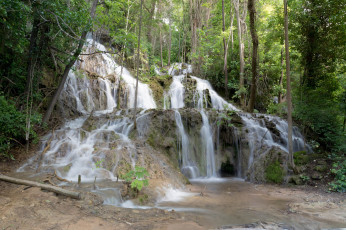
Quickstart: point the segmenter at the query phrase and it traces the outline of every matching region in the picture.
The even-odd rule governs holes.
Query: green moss
[[[64,165],[63,171],[66,173],[68,173],[72,165],[73,164],[69,164],[65,166]]]
[[[283,182],[284,174],[284,173],[283,169],[278,161],[276,161],[268,166],[265,171],[267,181],[279,184]]]
[[[153,147],[157,146],[155,144],[155,133],[153,132],[152,131],[149,135],[148,139],[147,140],[148,144]]]
[[[319,172],[326,172],[328,169],[327,165],[318,165],[314,167],[314,171],[315,170]]]
[[[294,163],[297,165],[304,165],[308,163],[309,161],[309,157],[306,152],[307,151],[299,151],[294,153]]]
[[[139,195],[138,198],[140,204],[143,205],[147,203],[148,203],[149,198],[147,194],[141,194],[143,195]]]

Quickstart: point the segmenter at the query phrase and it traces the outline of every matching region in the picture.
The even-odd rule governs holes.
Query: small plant
[[[305,175],[300,175],[300,178],[304,181],[302,182],[306,182],[310,180],[310,177]]]
[[[284,172],[279,162],[277,161],[268,166],[265,171],[267,181],[273,182],[279,184],[283,182]]]
[[[329,190],[331,191],[342,192],[346,192],[346,160],[342,160],[344,161],[339,161],[333,164],[333,168],[331,169],[331,173],[335,175],[335,177],[333,182],[329,183],[330,187]]]
[[[134,189],[137,193],[142,190],[142,189],[144,186],[148,186],[148,179],[145,178],[148,176],[149,176],[149,174],[145,168],[139,166],[135,166],[135,169],[128,172],[124,177],[124,178],[126,182],[130,182],[131,188]]]
[[[95,169],[97,169],[102,168],[102,164],[104,161],[104,159],[100,160],[99,160],[95,162]]]
[[[294,153],[294,163],[297,165],[304,165],[308,163],[309,161],[309,157],[306,152],[307,151],[299,151]]]

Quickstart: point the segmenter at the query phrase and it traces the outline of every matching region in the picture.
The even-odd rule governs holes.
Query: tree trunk
[[[283,76],[284,72],[283,65],[283,55],[284,49],[282,46],[281,53],[281,74],[279,82],[280,90],[278,96],[278,104],[282,103],[282,98],[283,100],[282,96],[283,98],[281,91],[283,84],[282,86],[283,82]]]
[[[287,97],[288,116],[287,121],[288,119],[288,141],[289,159],[289,163],[293,169],[294,167],[293,151],[292,132],[292,108],[291,93],[290,72],[290,65],[289,48],[288,27],[288,19],[287,4],[287,0],[284,0],[284,21],[285,39],[285,43],[286,63],[286,70],[287,86],[287,90],[286,99]]]
[[[32,181],[19,179],[11,177],[6,176],[4,175],[0,175],[0,180],[2,180],[8,182],[17,184],[30,186],[35,187],[39,187],[45,190],[46,190],[59,194],[70,197],[76,199],[81,199],[81,193],[67,190],[62,188],[50,185],[40,183]]]
[[[171,18],[169,18],[169,37],[168,52],[168,66],[170,66],[171,56],[171,41],[172,37],[171,39],[172,34],[171,27]]]
[[[126,37],[125,35],[123,50],[122,52],[121,65],[121,73],[119,77],[118,83],[117,100],[117,109],[120,109],[120,100],[121,94],[120,87],[121,79],[123,72],[124,63],[126,50],[127,37],[128,33],[128,27],[129,19],[130,7],[131,9],[132,5],[133,4],[129,5],[130,1],[128,0],[127,16],[126,17],[125,33]]]
[[[242,108],[246,107],[245,106],[245,101],[244,86],[244,64],[245,66],[244,59],[244,45],[242,39],[242,31],[241,20],[239,12],[239,0],[235,0],[234,3],[237,21],[238,34],[239,44],[239,58],[240,62],[239,79],[239,90],[243,91],[240,93],[240,103]]]
[[[83,31],[77,48],[74,54],[65,68],[59,85],[56,91],[42,120],[42,123],[47,123],[49,120],[52,112],[61,93],[63,89],[68,76],[68,74],[81,52],[83,47],[86,36],[88,31]],[[91,14],[90,12],[91,19],[93,19],[95,15],[96,8],[98,1],[99,0],[94,0],[91,9]]]
[[[225,93],[227,99],[228,97],[228,79],[227,62],[227,49],[226,40],[224,36],[223,35],[224,52],[224,66],[223,71],[224,69],[225,83]],[[225,19],[224,4],[224,0],[222,0],[222,19],[223,25],[222,29],[224,33],[225,31]]]
[[[248,110],[252,113],[254,109],[254,108],[256,93],[257,68],[258,58],[258,38],[255,25],[256,17],[255,0],[248,0],[248,8],[250,16],[250,29],[252,40],[252,77],[251,90],[249,104]]]
[[[39,18],[35,15],[33,24],[33,28],[30,37],[30,41],[28,57],[27,75],[26,86],[25,95],[28,95],[30,90],[30,85],[32,84],[34,68],[34,63],[37,46],[36,45],[37,38],[39,29],[38,26],[40,22]]]
[[[134,112],[133,116],[134,122],[134,129],[136,129],[136,121],[137,105],[138,87],[139,70],[140,52],[140,46],[141,30],[142,18],[142,14],[143,0],[141,0],[140,13],[139,31],[138,36],[137,56],[137,71],[136,82],[135,99]]]
[[[147,27],[148,29],[147,34],[147,38],[150,43],[152,40],[152,23],[155,11],[156,4],[156,0],[153,0],[152,3],[151,8],[149,13],[149,15],[150,13]]]
[[[162,27],[161,25],[159,29],[160,29],[159,37],[160,35],[160,55],[161,69],[163,66],[163,44],[162,31]]]

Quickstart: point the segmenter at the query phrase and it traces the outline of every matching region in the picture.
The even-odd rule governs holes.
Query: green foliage
[[[232,116],[234,113],[234,111],[230,110],[228,110],[227,113],[222,113],[220,114],[220,118],[217,122],[218,127],[219,126],[225,124],[229,127],[233,127],[232,120]]]
[[[301,176],[300,174],[300,180],[301,178],[303,182],[306,182],[310,180],[310,177],[306,175],[302,174]]]
[[[144,186],[148,186],[148,179],[146,179],[147,175],[148,177],[149,175],[146,169],[142,167],[136,166],[135,165],[135,169],[128,172],[124,177],[125,180],[131,184],[131,188],[139,192],[140,191],[141,191]]]
[[[304,165],[308,163],[309,161],[309,157],[306,152],[307,151],[299,151],[294,153],[294,161],[295,165]]]
[[[274,183],[281,184],[283,181],[284,176],[284,172],[283,169],[278,161],[275,162],[271,164],[266,168],[265,173],[267,181],[273,182]]]
[[[102,168],[102,165],[104,161],[104,159],[102,159],[95,162],[95,168],[97,169]]]
[[[0,96],[0,156],[10,157],[13,158],[13,157],[8,151],[15,143],[19,143],[24,142],[25,138],[26,126],[26,115],[18,111],[14,105],[11,101],[6,100],[4,96]],[[31,118],[31,122],[32,126],[39,123],[41,119],[38,114],[34,114]],[[36,138],[37,136],[34,130],[31,127],[30,133],[33,138]]]
[[[277,115],[281,117],[285,117],[283,116],[287,115],[287,103],[279,103],[281,104],[271,102],[268,106],[267,109],[267,113]]]
[[[331,191],[342,192],[346,192],[346,160],[341,160],[337,162],[336,162],[333,164],[333,168],[331,169],[331,173],[335,175],[334,181],[329,184],[330,185],[330,189]]]

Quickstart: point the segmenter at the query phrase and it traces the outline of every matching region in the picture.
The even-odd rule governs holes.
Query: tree
[[[290,63],[289,48],[288,27],[288,17],[287,4],[287,0],[284,0],[284,23],[285,39],[285,43],[286,63],[286,76],[287,84],[286,82],[287,92],[287,108],[288,134],[288,140],[289,160],[289,164],[294,168],[293,150],[292,133],[292,106],[291,91],[290,70]]]
[[[250,28],[252,40],[252,75],[251,90],[249,103],[248,108],[249,112],[253,112],[254,108],[256,93],[257,68],[258,58],[258,38],[255,25],[256,17],[255,0],[248,0],[248,8],[250,16]]]
[[[137,106],[138,88],[138,83],[139,71],[140,53],[140,44],[141,32],[142,16],[143,0],[141,0],[140,13],[139,29],[138,36],[137,56],[137,69],[136,84],[135,97],[134,112],[133,116],[134,122],[134,129],[136,129],[136,120]]]
[[[228,97],[228,78],[227,61],[227,55],[228,57],[227,50],[226,40],[224,36],[223,38],[224,52],[224,67],[223,69],[225,77],[225,89],[226,97]],[[222,22],[223,26],[222,27],[222,31],[225,32],[225,19],[224,0],[222,0]]]
[[[234,0],[235,11],[237,20],[238,37],[239,43],[239,63],[240,61],[239,68],[239,85],[240,97],[240,101],[241,107],[245,108],[245,95],[244,90],[245,92],[244,79],[244,68],[245,64],[244,59],[244,44],[242,38],[242,30],[240,12],[240,5],[239,0]]]
[[[61,93],[63,89],[68,76],[68,74],[81,52],[85,41],[86,36],[88,32],[88,29],[85,29],[80,37],[78,44],[78,46],[73,55],[70,59],[69,63],[66,65],[59,85],[56,91],[55,92],[53,97],[49,104],[48,108],[42,120],[42,123],[46,123],[48,122],[52,112]],[[97,4],[99,0],[94,0],[90,11],[90,16],[91,20],[94,18]]]

